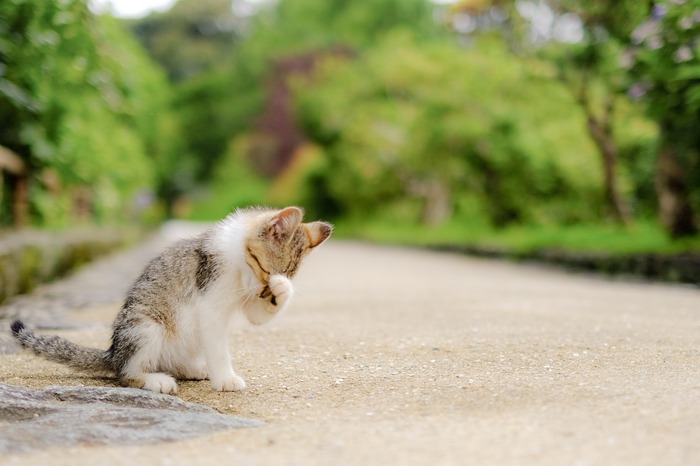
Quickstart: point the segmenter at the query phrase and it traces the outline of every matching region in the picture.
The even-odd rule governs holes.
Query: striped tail
[[[61,363],[77,369],[100,372],[114,372],[107,351],[81,346],[57,336],[48,336],[38,335],[26,328],[22,321],[17,320],[11,326],[13,335],[23,347],[30,349],[35,353],[51,361]]]

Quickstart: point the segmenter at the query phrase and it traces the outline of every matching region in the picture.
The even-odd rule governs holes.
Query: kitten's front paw
[[[222,379],[212,379],[211,384],[214,390],[219,391],[241,391],[246,388],[246,384],[244,380],[240,377],[234,374],[235,375]]]
[[[286,277],[282,275],[272,275],[269,280],[269,287],[273,296],[273,301],[271,302],[280,308],[286,304],[291,298],[294,291],[291,281]]]

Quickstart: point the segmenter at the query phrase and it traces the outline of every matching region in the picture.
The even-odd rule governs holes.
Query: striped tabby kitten
[[[238,210],[199,236],[181,240],[152,260],[131,288],[114,323],[111,347],[106,351],[83,347],[56,336],[40,336],[29,330],[18,320],[11,325],[12,332],[23,346],[50,360],[85,370],[115,373],[122,384],[168,394],[177,393],[175,378],[202,380],[208,378],[216,391],[243,390],[247,384],[232,368],[228,342],[228,324],[233,313],[240,309],[253,324],[265,323],[288,306],[294,291],[291,281],[304,257],[329,237],[332,230],[331,225],[322,222],[302,223],[302,211],[295,206],[281,210],[254,208]]]

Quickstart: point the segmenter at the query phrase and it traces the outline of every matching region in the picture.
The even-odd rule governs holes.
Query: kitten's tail
[[[11,325],[13,335],[23,347],[30,349],[35,353],[51,361],[61,363],[78,369],[101,372],[113,372],[113,368],[107,351],[81,346],[57,336],[48,336],[38,335],[26,328],[22,321],[18,320]]]

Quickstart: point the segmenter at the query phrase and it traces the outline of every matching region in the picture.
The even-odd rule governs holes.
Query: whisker
[[[302,295],[306,293],[311,290],[312,292],[313,290],[314,289],[304,286],[302,286],[294,285],[294,288],[295,294],[300,294]]]
[[[251,291],[245,299],[244,302],[246,305],[254,299],[257,295],[258,294],[254,291]]]
[[[231,296],[231,300],[233,301],[237,301],[244,297],[243,302],[244,304],[249,298],[250,293],[251,295],[251,290],[250,290],[246,288],[241,288],[236,290],[232,290]]]

